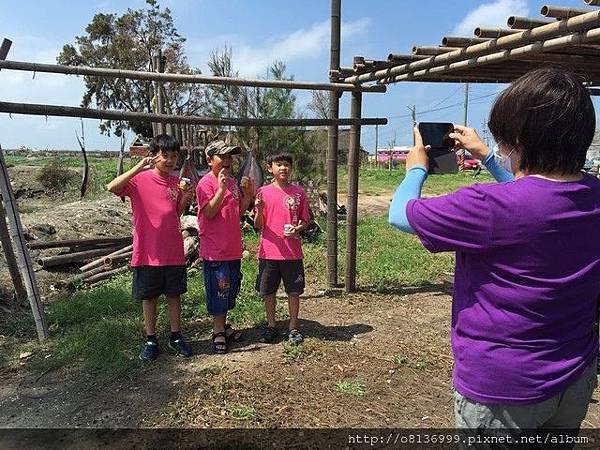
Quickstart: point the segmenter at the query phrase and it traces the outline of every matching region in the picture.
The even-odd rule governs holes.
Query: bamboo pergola
[[[531,70],[551,64],[566,67],[578,74],[589,86],[600,85],[600,9],[589,7],[600,6],[600,0],[585,0],[589,8],[570,8],[546,5],[539,11],[544,18],[531,18],[515,16],[507,18],[507,28],[494,28],[476,27],[473,37],[453,36],[443,37],[439,45],[414,46],[409,54],[389,53],[386,60],[369,60],[362,56],[355,56],[352,67],[331,67],[331,73],[336,75],[335,80],[360,86],[373,82],[382,85],[407,81],[418,82],[509,83]],[[346,256],[345,289],[350,292],[356,290],[356,226],[357,178],[358,168],[349,161],[348,212],[348,234]],[[352,96],[353,114],[360,115],[360,93],[353,92]],[[337,268],[333,262],[334,252],[330,252],[328,247],[328,271],[331,281]],[[600,90],[590,89],[590,94],[598,95]]]

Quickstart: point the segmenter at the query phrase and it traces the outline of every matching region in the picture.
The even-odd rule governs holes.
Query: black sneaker
[[[182,338],[177,339],[173,340],[170,339],[168,344],[169,348],[175,351],[179,355],[185,357],[191,357],[193,353],[190,345]]]
[[[159,353],[158,344],[156,341],[151,340],[147,340],[143,345],[141,350],[139,354],[139,359],[143,361],[148,362],[152,361],[156,359]]]

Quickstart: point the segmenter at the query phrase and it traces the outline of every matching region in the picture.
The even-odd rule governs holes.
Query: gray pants
[[[547,400],[538,403],[527,405],[485,405],[472,401],[457,392],[454,393],[454,405],[456,428],[480,431],[493,429],[499,431],[493,434],[518,435],[518,430],[553,429],[579,429],[581,423],[585,417],[593,393],[597,385],[597,362],[595,360],[576,381],[559,394]],[[472,445],[467,448],[490,448],[490,446],[482,445]]]

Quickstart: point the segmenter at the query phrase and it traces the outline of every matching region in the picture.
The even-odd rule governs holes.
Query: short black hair
[[[287,162],[291,165],[293,165],[293,157],[290,153],[284,152],[275,152],[277,153],[269,154],[267,157],[267,163],[270,167],[274,162],[283,161]]]
[[[150,143],[149,150],[152,155],[157,155],[160,151],[161,153],[172,152],[180,152],[180,145],[178,141],[173,137],[169,135],[165,134],[161,134],[154,137]]]
[[[490,130],[496,142],[516,151],[520,157],[518,169],[531,173],[548,173],[575,174],[583,168],[588,148],[592,142],[595,130],[595,112],[589,93],[580,80],[573,72],[559,67],[549,67],[530,71],[515,81],[499,95],[493,106],[488,124]]]

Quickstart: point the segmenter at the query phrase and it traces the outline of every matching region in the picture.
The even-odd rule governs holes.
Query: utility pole
[[[469,92],[469,83],[465,83],[465,91],[464,110],[464,126],[467,126],[468,118],[468,112]]]
[[[375,142],[375,167],[378,168],[378,129],[378,125],[376,125]]]
[[[408,106],[407,108],[411,111],[412,124],[412,128],[414,128],[416,125],[416,106],[414,105],[411,106],[413,107]],[[416,143],[416,142],[414,134],[414,129],[413,131],[413,147]]]
[[[485,120],[483,121],[482,122],[482,130],[483,138],[484,142],[489,149],[489,138],[488,131]]]

